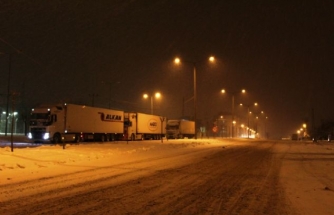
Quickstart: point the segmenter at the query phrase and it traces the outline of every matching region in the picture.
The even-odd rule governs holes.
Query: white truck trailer
[[[127,140],[136,140],[153,139],[155,140],[160,139],[164,137],[166,133],[166,117],[141,113],[135,112],[125,112],[124,115],[124,138]]]
[[[186,137],[188,138],[192,138],[195,137],[195,125],[194,121],[183,120],[179,120],[175,119],[177,120],[168,120],[166,130],[168,140],[169,139],[182,139]]]
[[[32,109],[30,119],[30,123],[28,137],[35,142],[46,142],[48,141],[56,143],[62,142],[97,141],[107,141],[119,139],[123,136],[124,128],[124,111],[106,109],[81,105],[69,104],[65,104],[63,105],[53,105],[49,106],[45,105]]]

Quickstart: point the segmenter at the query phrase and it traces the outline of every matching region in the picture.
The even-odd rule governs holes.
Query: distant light
[[[244,93],[247,91],[244,89],[243,88],[241,92]]]
[[[155,97],[158,98],[162,97],[161,96],[161,95],[158,91],[156,94],[155,92]]]
[[[226,92],[225,89],[222,89],[221,92],[224,93]]]
[[[215,57],[214,56],[210,56],[209,59],[210,62],[214,62],[215,61]]]
[[[177,64],[181,63],[180,62],[180,58],[175,58],[174,62]]]
[[[148,94],[144,94],[143,97],[143,98],[147,99],[149,97]]]

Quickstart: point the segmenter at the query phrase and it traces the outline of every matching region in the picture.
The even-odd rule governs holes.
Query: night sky
[[[216,0],[202,1],[180,0],[110,0],[88,1],[70,0],[37,1],[17,0],[0,1],[0,52],[12,53],[10,89],[21,93],[19,105],[29,108],[39,103],[57,103],[66,102],[107,107],[129,111],[150,112],[150,102],[141,98],[144,92],[153,93],[160,90],[163,98],[154,101],[154,113],[173,118],[180,117],[182,113],[182,99],[190,99],[193,95],[193,81],[192,64],[186,62],[179,66],[173,65],[173,59],[177,57],[196,64],[197,72],[198,109],[197,118],[209,124],[221,114],[231,113],[231,92],[235,93],[236,114],[245,115],[247,111],[236,105],[242,102],[248,104],[258,102],[259,106],[252,111],[258,112],[262,109],[268,117],[267,126],[271,137],[280,137],[290,135],[306,121],[311,124],[312,108],[317,125],[321,120],[334,119],[334,2],[329,0],[309,1],[228,1]],[[7,95],[8,73],[8,55],[0,55],[0,94]],[[193,104],[190,100],[185,106],[185,115],[193,115]],[[207,60],[210,55],[214,55],[217,61],[213,66]],[[0,106],[6,106],[6,96],[0,96]],[[245,88],[248,94],[243,95],[236,93]],[[222,88],[228,92],[225,96],[219,92]]]

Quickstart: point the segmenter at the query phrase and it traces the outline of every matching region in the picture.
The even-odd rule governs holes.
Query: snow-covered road
[[[188,140],[152,141],[119,142],[115,143],[66,145],[65,151],[61,146],[48,145],[32,148],[19,148],[10,153],[10,147],[0,148],[0,214],[259,214],[333,214],[333,206],[329,203],[334,201],[333,184],[333,173],[328,171],[334,167],[333,160],[332,145],[323,145],[297,142],[240,140],[224,140],[206,139],[204,140]],[[312,170],[313,165],[317,165],[317,171]],[[316,160],[311,156],[317,156]]]

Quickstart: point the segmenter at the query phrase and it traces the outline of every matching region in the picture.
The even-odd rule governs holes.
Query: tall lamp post
[[[302,123],[304,124],[302,125],[304,129],[304,132],[303,136],[306,138],[308,135],[307,128],[307,124],[306,123]]]
[[[197,139],[196,120],[197,122],[197,91],[196,68],[196,62],[192,61],[183,61],[192,64],[193,68],[193,78],[194,96],[194,114],[195,132],[195,139]],[[181,63],[181,59],[179,58],[175,58],[174,61],[175,64],[179,64]],[[216,59],[212,56],[210,56],[208,60],[211,62],[214,62],[215,60]]]
[[[231,119],[232,123],[230,124],[232,124],[231,135],[233,139],[234,135],[234,125],[235,123],[234,114],[235,98],[235,94],[238,92],[234,92],[230,93],[232,94],[232,113],[231,111],[232,121]],[[221,93],[225,94],[227,92],[225,91],[227,90],[223,89],[222,88]],[[247,92],[245,91],[247,90],[243,89],[240,92],[243,94]]]
[[[160,96],[162,95],[158,92],[157,92],[153,95],[143,94],[143,98],[146,99],[148,99],[150,96],[151,108],[151,113],[153,116],[153,97],[158,98],[162,97]]]
[[[269,135],[267,133],[267,126],[266,128],[267,124],[268,116],[265,117],[264,126],[265,137],[267,140]]]
[[[259,128],[259,124],[260,116],[264,116],[266,120],[266,116],[263,114],[265,114],[264,111],[261,111],[254,114],[256,114],[255,120],[256,118],[256,130],[255,130],[257,135],[261,136],[260,135],[261,133]],[[266,134],[266,131],[264,131],[264,134]]]
[[[264,123],[264,129],[263,127],[262,132],[264,132],[264,133],[263,137],[266,138],[266,119],[269,117],[266,116],[264,111],[261,111],[260,113],[260,117],[261,115],[264,121],[263,125]]]
[[[4,55],[8,54],[9,57],[8,62],[8,73],[7,86],[7,90],[6,107],[6,114],[5,131],[5,136],[7,136],[8,126],[9,110],[10,91],[11,74],[11,63],[12,53],[4,53],[0,52],[0,55]]]
[[[248,123],[247,127],[248,125],[247,133],[247,137],[249,140],[250,129],[249,120],[249,116],[251,112],[250,111],[250,107],[253,106],[257,106],[258,104],[256,101],[253,105],[245,104],[240,103],[240,107],[241,106],[245,105],[247,108],[247,125]]]

